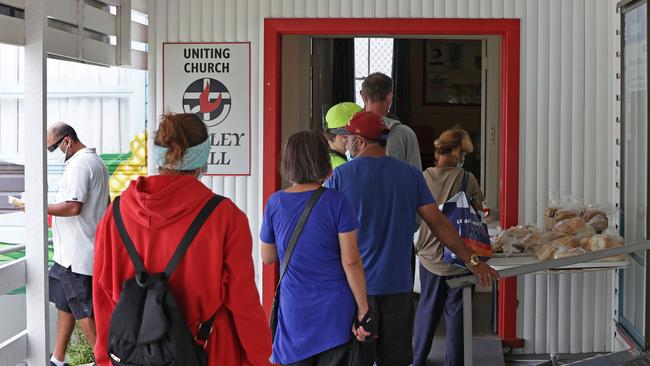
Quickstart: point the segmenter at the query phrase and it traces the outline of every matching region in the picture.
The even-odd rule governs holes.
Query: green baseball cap
[[[353,115],[362,110],[362,107],[352,102],[342,102],[331,107],[328,111],[325,117],[327,128],[332,129],[340,128],[346,126],[349,121]]]

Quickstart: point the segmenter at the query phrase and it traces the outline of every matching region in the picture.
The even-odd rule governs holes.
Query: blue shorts
[[[73,314],[76,320],[93,317],[92,288],[92,276],[75,273],[55,262],[49,271],[49,300],[55,304],[56,308],[62,311]]]

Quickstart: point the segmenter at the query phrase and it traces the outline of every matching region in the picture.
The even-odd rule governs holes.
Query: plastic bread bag
[[[597,205],[589,205],[585,211],[583,215],[585,221],[595,229],[597,233],[601,233],[609,227],[609,223],[613,221],[612,219],[618,212],[618,208],[613,207],[609,206]]]
[[[587,242],[585,249],[591,251],[595,251],[612,248],[624,245],[624,238],[618,235],[604,234],[599,234],[591,237]]]
[[[566,257],[573,256],[581,254],[585,254],[586,252],[583,248],[579,247],[573,248],[569,248],[561,246],[559,247],[558,247],[554,254],[553,258],[558,259]]]
[[[582,231],[589,230],[586,223],[584,219],[580,217],[574,217],[560,221],[553,227],[552,231],[560,234],[567,235],[576,235]]]
[[[493,242],[493,249],[496,251],[501,251],[507,256],[514,253],[519,253],[522,251],[513,245],[520,239],[515,238],[507,229],[499,234]]]
[[[550,243],[546,243],[542,245],[541,245],[536,249],[535,254],[538,259],[543,261],[551,259],[554,255],[557,248],[556,246]]]
[[[518,226],[515,226],[501,232],[497,237],[494,243],[494,248],[498,250],[500,249],[507,256],[513,253],[520,253],[522,246],[518,244],[525,240],[529,234],[528,231],[522,229]]]
[[[591,251],[595,251],[618,247],[625,244],[624,238],[619,235],[615,233],[615,230],[610,230],[609,233],[596,235],[591,238],[587,244],[587,249]],[[625,253],[620,255],[613,256],[601,259],[601,261],[624,261],[626,257]]]
[[[500,234],[495,241],[496,248],[501,248],[506,255],[507,256],[513,253],[520,253],[526,251],[534,251],[534,249],[531,245],[531,237],[535,234],[541,233],[542,230],[532,225],[519,226],[511,227]]]
[[[552,242],[554,240],[564,236],[563,234],[549,231],[544,231],[546,232],[541,232],[532,234],[530,239],[529,246],[534,250],[545,244]]]
[[[546,260],[553,259],[557,250],[565,251],[569,249],[574,248],[579,246],[579,241],[577,238],[570,236],[563,236],[556,239],[541,245],[535,250],[536,256],[539,260]]]

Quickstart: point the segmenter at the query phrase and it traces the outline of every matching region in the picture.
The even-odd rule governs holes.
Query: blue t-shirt
[[[417,208],[429,204],[435,203],[421,171],[397,159],[387,157],[359,157],[335,169],[331,178],[325,183],[326,187],[344,192],[357,214],[360,224],[358,235],[358,245],[363,260],[367,284],[367,295],[382,295],[409,292],[413,290],[413,282],[411,266],[411,255],[413,248],[413,230],[415,223]]]
[[[359,225],[355,214],[343,193],[332,190],[326,190],[316,203],[295,246],[287,271],[281,283],[278,324],[274,341],[272,359],[274,363],[287,364],[297,362],[349,341],[351,337],[351,325],[356,312],[356,305],[342,266],[338,234],[356,230]],[[291,193],[279,190],[270,197],[265,208],[260,237],[263,242],[276,244],[280,263],[282,263],[288,242],[296,224],[313,191]]]

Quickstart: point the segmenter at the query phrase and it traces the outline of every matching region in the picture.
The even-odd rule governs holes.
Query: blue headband
[[[198,145],[190,147],[186,150],[182,158],[181,162],[173,166],[169,166],[166,162],[166,155],[169,148],[153,144],[152,152],[154,161],[155,161],[158,167],[162,167],[170,169],[181,170],[191,170],[204,167],[208,161],[210,149],[210,139],[208,138],[202,143]]]

